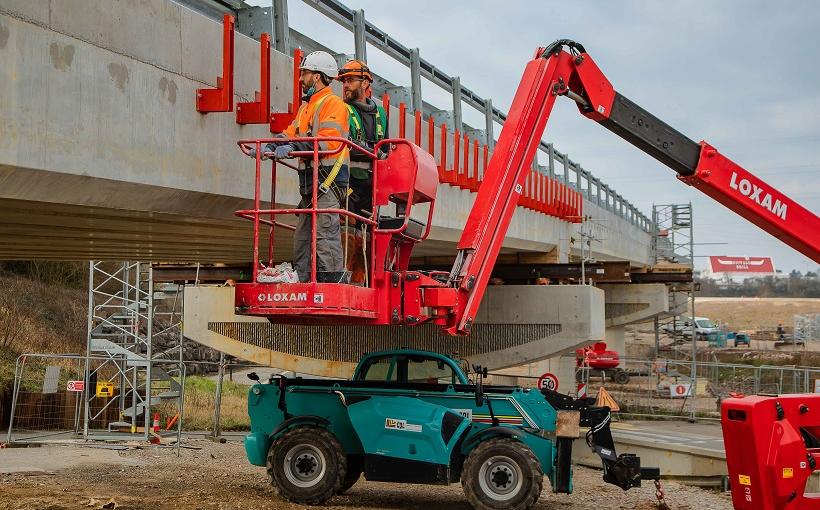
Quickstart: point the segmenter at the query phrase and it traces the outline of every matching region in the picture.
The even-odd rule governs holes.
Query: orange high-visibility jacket
[[[336,137],[347,139],[349,127],[349,113],[343,100],[332,92],[331,87],[327,86],[311,96],[308,102],[303,102],[292,124],[282,133],[289,138],[316,136],[317,137]],[[348,164],[347,150],[320,159],[320,165],[325,166],[333,166],[341,153],[345,156],[344,165]],[[319,143],[320,150],[334,150],[342,146],[341,142],[329,141]],[[313,150],[312,142],[310,148],[295,147],[299,150]]]

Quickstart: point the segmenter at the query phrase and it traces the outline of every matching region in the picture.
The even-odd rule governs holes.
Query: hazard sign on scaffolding
[[[586,398],[587,396],[587,385],[584,383],[578,383],[577,388],[577,398]]]
[[[109,382],[99,382],[99,380],[96,384],[96,394],[95,392],[96,397],[107,398],[112,397],[114,393],[114,384]]]
[[[84,381],[80,380],[68,380],[66,387],[67,391],[74,392],[84,392]]]

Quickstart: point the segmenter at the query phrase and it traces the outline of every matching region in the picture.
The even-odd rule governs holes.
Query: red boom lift
[[[432,156],[408,140],[383,140],[372,153],[343,140],[349,150],[364,152],[374,159],[373,217],[356,219],[371,226],[367,287],[338,283],[338,276],[317,274],[314,266],[309,283],[258,283],[260,226],[269,227],[268,262],[272,262],[274,228],[289,226],[276,220],[282,214],[311,214],[315,219],[317,190],[313,190],[313,208],[304,209],[261,209],[261,147],[270,140],[245,140],[238,143],[244,152],[257,148],[255,209],[237,211],[237,215],[254,221],[254,253],[253,282],[237,284],[235,305],[239,314],[266,316],[277,322],[306,323],[340,323],[410,325],[433,322],[454,336],[469,333],[555,100],[561,95],[576,101],[581,114],[594,120],[676,171],[680,180],[694,186],[814,260],[820,262],[820,218],[725,157],[706,142],[695,143],[616,91],[581,45],[569,40],[560,40],[538,51],[527,65],[461,237],[455,262],[449,274],[408,270],[412,248],[428,235],[439,178]],[[314,151],[293,154],[314,159],[314,173],[320,157],[331,157],[333,152],[319,150],[319,139],[313,139]],[[387,159],[377,159],[378,148],[385,143],[393,147]],[[396,205],[396,215],[387,217],[378,213],[391,202]],[[426,221],[410,215],[419,207],[427,207]],[[277,163],[272,164],[271,179],[275,184]],[[275,186],[271,188],[270,204],[275,204]],[[346,217],[356,217],[347,211],[335,210]],[[314,229],[312,242],[315,255],[316,238]]]
[[[416,325],[432,321],[452,336],[469,334],[492,270],[520,196],[555,100],[562,95],[575,101],[581,114],[600,124],[674,170],[682,182],[695,187],[815,261],[820,263],[820,221],[817,216],[722,155],[705,141],[696,144],[616,91],[583,47],[570,40],[561,40],[538,50],[527,65],[461,237],[455,262],[450,273],[408,270],[412,249],[428,235],[439,178],[433,157],[406,139],[383,140],[392,147],[387,159],[377,159],[378,147],[371,153],[344,140],[345,147],[371,155],[374,161],[374,214],[367,219],[342,210],[323,210],[316,207],[317,192],[314,186],[312,209],[261,208],[261,147],[270,140],[246,140],[238,142],[244,152],[257,149],[255,208],[236,212],[254,222],[254,261],[252,282],[236,284],[236,313],[269,317],[273,322],[393,325]],[[737,509],[820,509],[820,496],[803,494],[807,480],[820,458],[820,396],[800,395],[784,397],[727,398],[723,405],[724,434],[734,502]],[[314,217],[320,212],[336,212],[370,226],[367,287],[338,282],[338,275],[317,274],[314,266],[308,283],[258,283],[260,230],[268,227],[268,264],[273,262],[273,240],[275,228],[294,228],[278,220],[279,215],[308,214]],[[313,139],[314,151],[294,155],[313,159],[315,173],[319,158],[332,155],[319,149],[319,139]],[[276,161],[272,166],[270,204],[275,204]],[[391,203],[395,204],[395,216],[379,215]],[[315,261],[316,233],[314,228],[311,246]],[[426,214],[412,216],[415,210],[427,208]]]

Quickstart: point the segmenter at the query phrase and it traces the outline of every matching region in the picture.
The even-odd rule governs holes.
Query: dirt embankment
[[[240,443],[217,444],[199,439],[188,443],[200,450],[183,450],[179,459],[169,450],[143,449],[126,451],[100,458],[79,447],[60,447],[57,455],[64,459],[76,459],[75,466],[50,473],[0,475],[0,510],[12,510],[38,508],[69,509],[117,508],[121,509],[201,509],[205,510],[250,509],[294,510],[305,507],[287,503],[276,498],[267,482],[264,468],[249,466]],[[435,486],[378,483],[361,480],[345,495],[335,497],[324,508],[340,510],[384,509],[439,510],[470,510],[459,485]],[[547,479],[541,498],[535,508],[539,510],[555,510],[569,508],[577,510],[626,509],[650,510],[657,508],[654,487],[650,484],[627,492],[601,481],[601,471],[576,466],[573,495],[551,495]],[[665,482],[666,499],[673,510],[691,509],[730,510],[731,504],[726,494]],[[0,450],[0,467],[3,463],[4,450]]]

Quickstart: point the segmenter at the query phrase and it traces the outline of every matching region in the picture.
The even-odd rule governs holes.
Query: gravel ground
[[[122,509],[274,509],[278,510],[304,508],[277,499],[268,485],[264,469],[247,464],[241,443],[218,444],[205,440],[190,440],[185,443],[200,449],[183,449],[179,458],[169,449],[143,448],[117,452],[116,464],[109,455],[106,461],[89,462],[88,449],[75,446],[31,449],[33,455],[52,455],[78,459],[78,464],[56,471],[0,475],[0,510],[33,509],[117,508]],[[448,486],[426,486],[378,483],[361,480],[349,493],[332,499],[326,507],[341,510],[370,509],[469,510],[459,484]],[[580,510],[631,509],[646,510],[657,508],[653,487],[647,486],[626,492],[602,482],[600,470],[575,467],[574,495],[555,495],[545,490],[536,508],[543,510],[565,508]],[[726,494],[665,482],[666,499],[672,509],[731,509],[730,499]],[[4,463],[0,450],[0,464]]]

